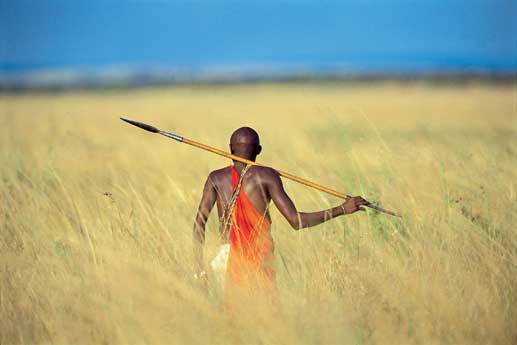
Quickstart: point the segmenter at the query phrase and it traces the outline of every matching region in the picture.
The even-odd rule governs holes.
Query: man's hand
[[[208,290],[208,277],[207,273],[203,270],[198,273],[194,274],[194,278],[196,281],[196,285],[200,288],[205,292]]]
[[[359,196],[348,198],[341,206],[344,212],[344,214],[351,214],[361,210],[362,212],[365,209],[361,206],[366,206],[370,204],[370,203],[361,197]]]

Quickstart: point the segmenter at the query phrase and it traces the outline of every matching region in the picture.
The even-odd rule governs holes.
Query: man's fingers
[[[352,198],[353,202],[357,208],[357,210],[365,211],[364,207],[361,206],[369,206],[372,204],[361,196],[356,196]]]

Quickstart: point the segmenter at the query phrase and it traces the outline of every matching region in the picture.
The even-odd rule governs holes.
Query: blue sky
[[[121,1],[79,0],[48,1],[0,0],[0,63],[3,71],[25,71],[68,68],[74,69],[125,66],[143,68],[155,66],[172,67],[189,70],[236,67],[240,68],[255,67],[320,70],[389,71],[447,70],[456,71],[517,71],[517,0],[433,0],[267,1],[232,1],[224,0],[200,1],[144,0]]]

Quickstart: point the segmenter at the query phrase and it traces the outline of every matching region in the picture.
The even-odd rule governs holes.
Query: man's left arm
[[[209,175],[205,183],[201,200],[198,209],[193,228],[193,243],[195,271],[199,276],[204,271],[203,258],[203,246],[205,238],[205,227],[210,213],[216,201],[217,197],[216,190],[211,180],[211,175]]]

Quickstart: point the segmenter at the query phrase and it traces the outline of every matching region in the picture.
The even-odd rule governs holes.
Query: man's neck
[[[246,165],[246,164],[241,162],[235,161],[234,162],[234,166],[236,170],[240,172],[241,171],[243,170]],[[250,160],[255,161],[255,159],[249,159]],[[245,158],[247,159],[249,158]]]

